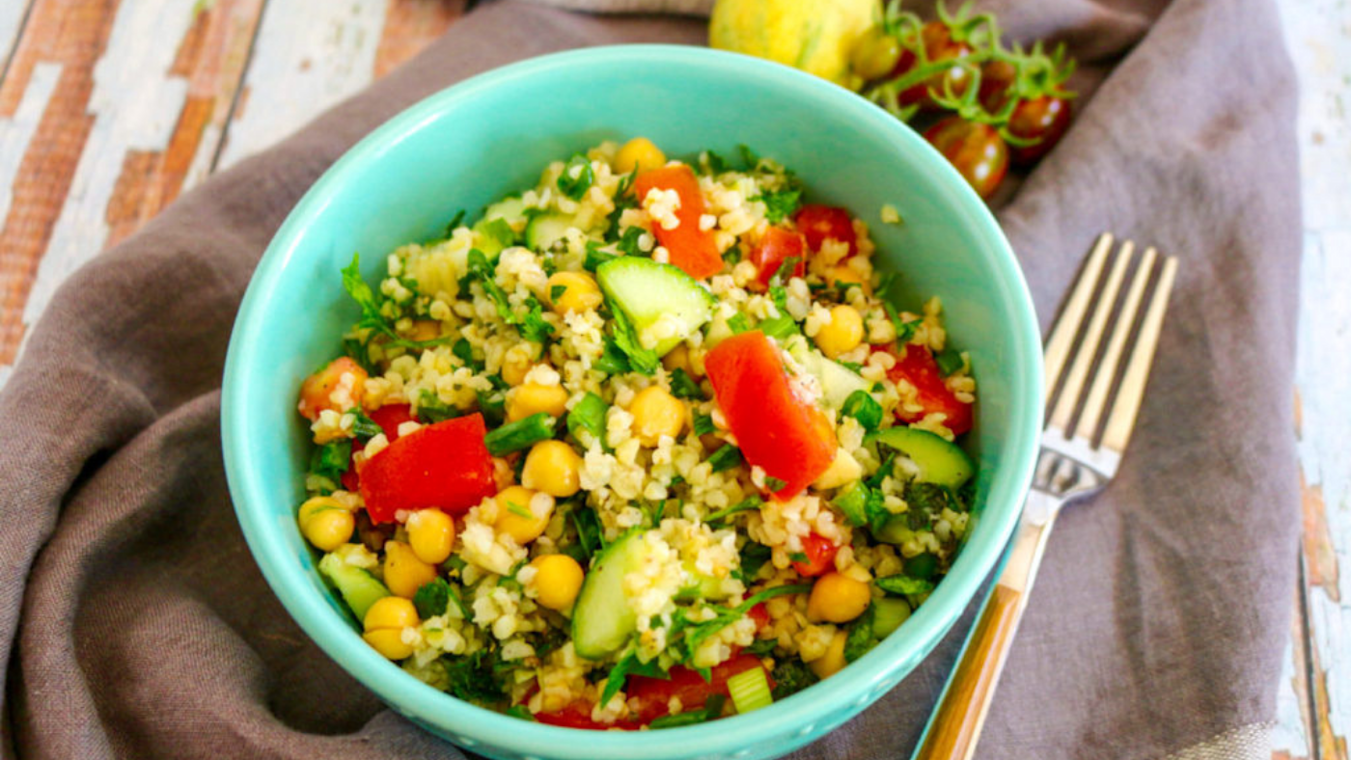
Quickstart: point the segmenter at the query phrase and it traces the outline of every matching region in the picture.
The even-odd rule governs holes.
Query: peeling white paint
[[[294,0],[268,3],[261,18],[257,41],[245,83],[248,93],[241,113],[228,130],[218,169],[227,167],[289,135],[325,109],[364,87],[372,80],[376,54],[383,31],[387,3],[383,0],[350,0],[341,3],[328,0]]]
[[[21,25],[31,0],[10,0],[0,4],[0,67],[7,59],[17,43],[21,29]]]
[[[7,218],[12,200],[15,177],[54,91],[63,67],[56,63],[39,63],[34,66],[26,89],[12,118],[0,119],[0,225]]]

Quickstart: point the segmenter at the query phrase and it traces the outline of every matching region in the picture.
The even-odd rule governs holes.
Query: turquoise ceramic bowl
[[[690,47],[626,46],[583,50],[538,58],[476,77],[422,101],[371,133],[324,174],[290,214],[261,261],[241,306],[229,348],[222,408],[223,443],[230,488],[245,536],[265,577],[296,621],[331,657],[401,714],[435,734],[490,757],[604,760],[699,758],[768,758],[786,753],[837,727],[892,688],[924,658],[958,617],[997,560],[1015,524],[1032,472],[1042,412],[1041,344],[1030,298],[1017,262],[990,212],[943,159],[909,128],[846,90],[788,68],[743,56]],[[510,191],[532,185],[544,164],[606,139],[621,140],[646,135],[674,157],[692,157],[707,147],[731,156],[742,142],[794,169],[807,183],[811,200],[845,205],[871,223],[882,267],[900,270],[900,303],[917,305],[929,293],[943,297],[951,336],[971,354],[980,389],[978,424],[967,445],[980,465],[975,527],[951,572],[917,613],[872,652],[821,684],[748,716],[656,732],[585,732],[522,721],[470,705],[420,683],[367,647],[321,578],[294,521],[311,444],[294,408],[301,379],[339,352],[341,334],[358,313],[341,289],[338,271],[360,250],[369,281],[387,252],[406,241],[433,237],[459,208],[477,209]],[[883,225],[877,217],[884,202],[900,210],[904,225]]]

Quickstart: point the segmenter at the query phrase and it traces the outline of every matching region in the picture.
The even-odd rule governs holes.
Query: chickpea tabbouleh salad
[[[418,678],[459,698],[527,719],[580,728],[656,728],[694,723],[763,707],[838,671],[900,626],[946,572],[967,530],[974,464],[953,441],[971,428],[975,388],[967,355],[948,348],[937,298],[911,313],[881,300],[888,279],[873,272],[869,228],[843,208],[802,204],[803,185],[789,170],[744,148],[736,165],[708,151],[691,163],[669,160],[652,142],[639,137],[621,147],[609,142],[546,168],[535,187],[491,205],[472,226],[452,221],[444,239],[403,246],[387,256],[387,274],[374,289],[362,280],[355,257],[341,280],[362,311],[339,357],[304,382],[298,411],[310,421],[315,449],[298,518],[301,533],[323,554],[319,567],[363,626],[365,642]]]

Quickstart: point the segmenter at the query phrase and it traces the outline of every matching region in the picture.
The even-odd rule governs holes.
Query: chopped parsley
[[[792,188],[779,191],[763,192],[751,200],[761,200],[766,208],[766,219],[772,224],[777,223],[793,215],[800,208],[802,191],[799,189]]]
[[[781,479],[771,476],[766,476],[765,481],[766,487],[773,492],[777,492],[782,490],[786,487],[787,482]]]
[[[565,166],[556,183],[559,191],[572,200],[577,201],[581,200],[594,182],[594,173],[589,160],[582,153],[573,156]]]
[[[721,447],[710,455],[707,460],[712,466],[712,472],[717,473],[739,466],[744,461],[739,448],[729,443]]]
[[[706,400],[702,388],[682,369],[678,368],[670,375],[671,393],[678,398],[701,401]]]
[[[659,362],[656,351],[643,347],[638,337],[636,329],[625,312],[611,299],[606,299],[614,320],[613,335],[614,345],[627,356],[629,365],[632,370],[648,376],[654,375]]]

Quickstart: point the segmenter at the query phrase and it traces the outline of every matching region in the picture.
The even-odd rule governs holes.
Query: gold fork
[[[1103,335],[1112,317],[1136,247],[1129,241],[1122,242],[1103,281],[1103,274],[1113,246],[1113,236],[1105,233],[1098,239],[1044,348],[1048,402],[1058,397],[1044,432],[1033,484],[1006,563],[969,638],[916,756],[924,760],[968,760],[972,757],[1001,672],[1026,603],[1058,511],[1066,502],[1100,491],[1114,475],[1134,427],[1177,269],[1176,257],[1160,257],[1153,247],[1146,249],[1134,271],[1105,349],[1100,350]],[[1135,325],[1147,289],[1151,292],[1137,331]],[[1124,371],[1118,373],[1133,332],[1135,336]]]

